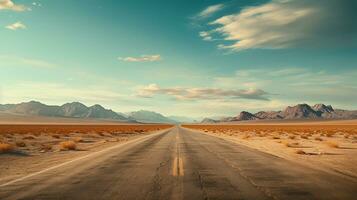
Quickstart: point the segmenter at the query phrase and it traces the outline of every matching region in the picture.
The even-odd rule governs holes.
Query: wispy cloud
[[[0,55],[0,60],[1,62],[0,67],[3,66],[15,65],[21,67],[28,67],[47,68],[53,68],[57,66],[44,60],[35,59],[19,57],[19,56],[4,55]]]
[[[268,100],[268,93],[260,89],[251,88],[247,89],[226,90],[218,88],[181,88],[183,87],[164,88],[160,87],[156,84],[150,84],[150,85],[143,87],[138,90],[138,96],[149,98],[153,97],[155,95],[166,95],[174,97],[175,99],[182,100],[213,99],[224,99],[226,98],[241,99]]]
[[[210,32],[202,31],[199,33],[199,36],[203,38],[203,40],[207,41],[211,41],[212,40],[212,36],[208,33]]]
[[[162,60],[161,55],[143,55],[139,57],[118,57],[119,60],[127,62],[156,62]]]
[[[85,88],[70,86],[64,84],[58,83],[27,81],[22,81],[9,86],[5,87],[7,88],[3,92],[5,98],[13,102],[17,102],[29,100],[38,100],[46,102],[67,102],[78,101],[95,103],[104,102],[110,102],[119,100],[124,96],[117,92],[112,90],[94,87]]]
[[[214,81],[214,85],[221,88],[229,88],[236,85],[255,88],[261,88],[268,91],[273,94],[280,94],[272,96],[274,99],[279,98],[280,101],[291,102],[290,104],[305,102],[327,102],[331,104],[344,106],[353,104],[357,98],[357,88],[355,82],[355,78],[357,74],[356,70],[351,71],[329,72],[322,70],[314,70],[306,68],[290,67],[285,68],[267,69],[268,68],[252,69],[246,69],[238,70],[233,76],[216,77]]]
[[[17,22],[12,24],[11,24],[5,27],[6,28],[11,30],[15,30],[13,31],[20,29],[26,29],[27,28],[26,25],[25,25],[21,22]]]
[[[308,47],[310,46],[314,47],[322,45],[356,45],[357,23],[354,19],[354,10],[357,9],[354,1],[348,0],[344,1],[334,0],[329,1],[293,0],[272,0],[272,1],[261,5],[243,8],[240,12],[233,14],[223,16],[207,24],[213,28],[209,31],[220,35],[227,42],[219,44],[219,48],[223,49],[240,50],[261,48],[262,49],[276,49],[300,46]]]
[[[224,7],[224,5],[222,4],[215,4],[217,5],[213,5],[209,6],[203,10],[199,13],[197,14],[196,18],[200,18],[200,19],[209,17],[215,13],[223,9]]]
[[[22,11],[28,10],[28,8],[26,6],[22,5],[16,4],[11,0],[0,0],[0,10],[9,10],[21,12]]]

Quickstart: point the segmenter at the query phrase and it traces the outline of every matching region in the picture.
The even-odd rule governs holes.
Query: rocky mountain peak
[[[284,119],[298,119],[309,118],[311,119],[318,118],[320,117],[318,113],[307,104],[299,104],[295,106],[288,106],[282,113]]]
[[[315,111],[325,113],[327,113],[325,112],[330,113],[334,111],[334,110],[331,105],[327,105],[327,106],[324,104],[316,104],[312,107]]]
[[[246,111],[242,111],[239,115],[240,116],[237,116],[235,120],[237,121],[248,120],[255,120],[259,119],[259,118],[255,116],[255,115],[251,113]]]

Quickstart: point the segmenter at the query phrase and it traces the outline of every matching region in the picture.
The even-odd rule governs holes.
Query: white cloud
[[[127,62],[156,62],[162,60],[161,56],[159,55],[143,55],[139,57],[120,57],[117,59]]]
[[[32,5],[35,6],[41,7],[42,5],[42,4],[37,2],[33,2]]]
[[[211,41],[212,40],[212,36],[210,36],[209,32],[203,31],[202,30],[199,34],[199,36],[200,36],[204,39],[202,40]]]
[[[235,89],[227,90],[219,88],[186,88],[180,87],[166,88],[162,88],[155,84],[150,84],[150,85],[143,87],[138,90],[138,96],[149,98],[153,97],[155,95],[166,95],[171,96],[178,100],[195,100],[199,99],[203,100],[212,99],[223,99],[227,98],[238,99],[244,99],[265,100],[269,100],[267,97],[268,93],[260,89],[253,88],[245,89]]]
[[[223,9],[224,7],[224,5],[222,4],[215,4],[217,5],[213,5],[209,6],[198,14],[197,15],[198,18],[206,18],[219,11]]]
[[[16,56],[4,55],[0,55],[0,67],[3,66],[15,65],[16,66],[30,67],[47,68],[51,68],[56,67],[56,65],[43,60],[26,58]]]
[[[331,44],[336,45],[349,45],[357,43],[357,25],[354,14],[356,7],[354,1],[348,0],[343,1],[337,0],[325,1],[301,0],[272,0],[271,2],[255,6],[243,8],[240,12],[233,14],[223,16],[208,24],[213,28],[210,32],[214,32],[221,35],[227,42],[223,44],[219,44],[218,48],[225,49],[240,50],[261,48],[264,49],[275,49],[299,46],[310,46],[315,47],[321,45]]]
[[[19,22],[17,22],[12,24],[11,24],[5,27],[6,28],[11,30],[26,29],[26,27],[23,23]]]
[[[16,4],[11,0],[0,0],[0,10],[8,10],[17,11],[19,12],[27,10],[27,9],[24,5],[20,5]]]
[[[323,103],[346,107],[346,105],[353,105],[357,98],[357,88],[355,82],[355,78],[357,75],[357,71],[355,70],[329,72],[321,70],[313,70],[305,68],[287,67],[288,68],[264,69],[249,69],[239,70],[232,76],[215,77],[213,84],[220,88],[232,88],[232,86],[240,85],[245,87],[258,88],[269,91],[272,100],[280,99],[278,101],[290,102],[291,105],[303,102],[323,102]]]

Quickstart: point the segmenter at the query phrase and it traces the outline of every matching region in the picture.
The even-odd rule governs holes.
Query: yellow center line
[[[178,161],[179,163],[179,176],[184,176],[184,170],[183,165],[184,167],[183,163],[183,159],[181,158],[180,157]]]
[[[180,149],[178,141],[179,141],[179,135],[176,135],[176,155],[173,162],[172,175],[175,176],[184,176],[183,160],[180,154]]]
[[[178,176],[177,171],[177,162],[178,158],[177,157],[174,159],[173,166],[173,171],[172,169],[173,176]]]

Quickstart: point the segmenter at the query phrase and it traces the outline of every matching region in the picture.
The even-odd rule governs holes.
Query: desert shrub
[[[60,139],[60,135],[56,134],[51,136],[56,139]]]
[[[42,144],[40,150],[43,151],[47,151],[45,152],[50,151],[54,148],[53,147],[51,144]]]
[[[25,147],[26,145],[26,143],[22,141],[17,141],[16,144],[17,147]]]
[[[101,136],[105,136],[106,135],[102,132],[97,132],[97,135]]]
[[[300,144],[296,142],[294,143],[287,143],[285,144],[287,148],[288,147],[296,147]]]
[[[280,137],[278,136],[274,136],[271,138],[276,139],[280,139]]]
[[[3,153],[12,151],[14,148],[14,146],[10,144],[6,143],[0,143],[0,153]]]
[[[323,141],[324,140],[320,137],[315,137],[315,140],[319,141]]]
[[[34,133],[33,134],[33,135],[38,137],[39,136],[42,134],[38,132]]]
[[[244,139],[249,139],[250,137],[250,135],[245,135],[241,138]]]
[[[289,138],[293,140],[297,137],[294,135],[290,135]]]
[[[24,140],[31,140],[35,139],[35,137],[31,135],[23,137]]]
[[[77,143],[82,142],[84,141],[82,137],[75,137],[74,139],[73,137],[73,141]]]
[[[77,148],[76,142],[72,141],[64,141],[60,143],[59,142],[60,150],[76,150]]]
[[[298,154],[305,155],[306,153],[306,152],[300,149],[298,151],[297,149],[295,153]]]
[[[331,132],[327,133],[326,134],[327,137],[331,137],[335,134]]]
[[[339,148],[339,144],[337,142],[333,141],[327,141],[326,143],[329,147],[334,148]]]
[[[309,139],[307,135],[301,135],[300,137],[303,139]]]

